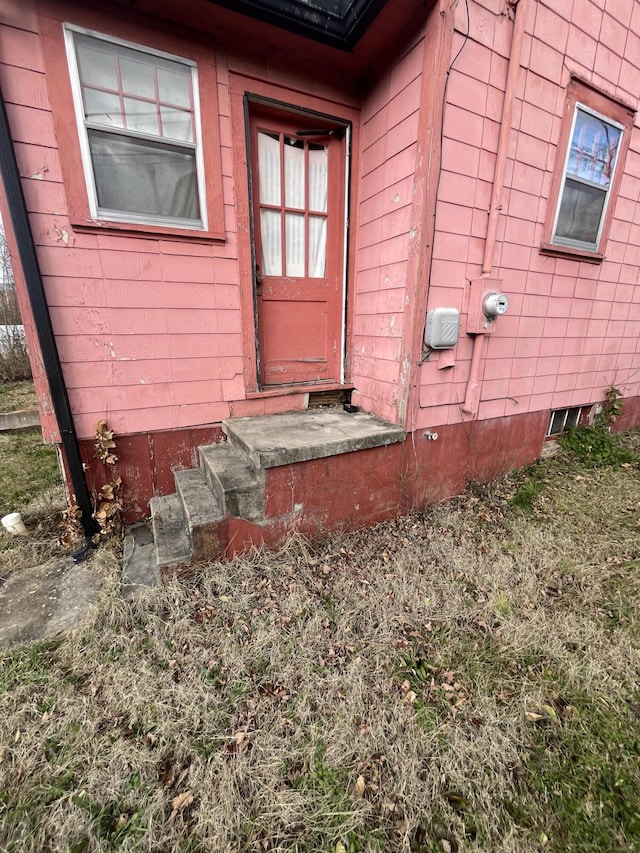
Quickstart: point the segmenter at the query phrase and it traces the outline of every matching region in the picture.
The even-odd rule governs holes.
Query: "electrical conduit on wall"
[[[514,21],[498,145],[482,267],[482,279],[489,278],[492,272],[498,220],[501,210],[509,140],[512,124],[513,107],[522,51],[527,0],[510,0],[514,11]],[[479,407],[481,384],[480,378],[483,361],[482,357],[485,334],[479,331],[474,337],[471,366],[464,402],[462,408],[465,413],[476,415]]]

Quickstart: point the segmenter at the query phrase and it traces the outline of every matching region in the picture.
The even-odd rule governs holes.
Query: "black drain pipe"
[[[0,91],[0,168],[19,254],[50,392],[54,411],[60,433],[62,446],[76,502],[82,513],[82,524],[87,540],[97,531],[97,525],[92,516],[93,507],[86,480],[68,397],[47,304],[41,275],[30,225],[18,167],[11,138],[4,98]]]

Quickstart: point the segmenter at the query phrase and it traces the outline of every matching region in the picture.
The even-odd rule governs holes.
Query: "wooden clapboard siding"
[[[228,63],[236,74],[268,79],[272,96],[328,112],[344,110],[345,102],[354,116],[354,99],[321,80],[323,73],[305,73],[209,47],[208,60],[216,62],[218,114],[224,212],[224,240],[172,239],[171,234],[147,235],[75,227],[77,186],[64,185],[51,103],[60,103],[60,80],[67,74],[59,46],[52,52],[59,73],[45,81],[37,12],[44,16],[47,40],[62,19],[132,39],[182,55],[193,55],[189,37],[157,35],[152,26],[138,27],[106,12],[100,14],[63,4],[29,1],[19,16],[3,15],[0,36],[5,62],[1,78],[56,337],[81,437],[91,435],[94,422],[105,415],[119,432],[162,430],[216,422],[230,413],[229,403],[243,400],[245,393],[243,354],[254,346],[250,320],[242,331],[237,206],[238,192],[246,186],[246,173],[234,174],[233,147],[245,144],[241,127],[232,131]],[[74,125],[73,114],[62,116],[62,124]]]
[[[228,97],[223,74],[218,85],[226,238],[220,243],[172,240],[170,234],[154,239],[97,231],[90,233],[72,227],[60,166],[39,38],[35,3],[26,2],[20,14],[14,9],[1,16],[0,36],[2,85],[55,332],[80,436],[92,435],[94,422],[105,415],[119,432],[148,431],[218,421],[229,413],[228,399],[244,394],[237,381],[241,348],[235,212]],[[176,53],[189,54],[189,47],[176,42]],[[47,437],[56,438],[55,425],[50,423]],[[74,21],[72,8],[65,19]],[[145,41],[154,46],[152,33]]]
[[[456,31],[443,63],[456,62],[449,75],[442,120],[443,143],[432,255],[426,267],[415,264],[417,210],[426,198],[424,160],[418,157],[424,113],[427,59],[434,48],[432,37],[418,31],[360,100],[353,84],[320,66],[302,71],[295,63],[305,42],[288,35],[293,53],[270,59],[211,44],[196,48],[215,64],[224,240],[179,239],[169,233],[147,235],[75,227],[72,196],[52,110],[67,68],[47,78],[38,21],[53,15],[130,38],[135,31],[143,42],[189,56],[197,40],[183,30],[155,29],[151,18],[143,28],[111,11],[91,12],[87,5],[41,0],[0,0],[0,77],[57,340],[81,436],[91,436],[95,420],[106,416],[120,432],[151,432],[214,423],[228,415],[273,410],[293,403],[255,397],[255,350],[242,95],[245,91],[337,116],[353,122],[353,177],[351,186],[347,374],[364,409],[405,422],[408,364],[416,366],[420,357],[414,333],[427,308],[456,307],[462,312],[463,330],[450,368],[437,353],[417,370],[417,394],[410,407],[413,428],[459,423],[470,369],[472,339],[464,333],[467,281],[480,275],[513,25],[500,0],[469,0],[469,37],[464,3],[454,7]],[[512,305],[485,346],[479,418],[486,419],[601,400],[604,387],[613,382],[630,397],[640,394],[640,128],[636,116],[604,261],[596,266],[578,259],[544,256],[538,251],[546,222],[570,69],[606,94],[637,107],[640,88],[640,4],[610,0],[554,4],[541,0],[527,3],[527,16],[494,262]],[[45,435],[56,439],[56,427],[44,402]],[[36,352],[36,379],[40,396],[47,396]],[[428,128],[439,137],[440,101]],[[35,352],[32,320],[25,316],[27,334]],[[56,116],[74,129],[72,113]],[[23,305],[27,301],[18,269],[18,288]],[[429,285],[423,305],[415,296]]]
[[[618,98],[637,108],[640,88],[640,7],[636,4],[599,0],[587,3],[529,3],[505,183],[494,261],[494,274],[502,279],[510,300],[509,312],[486,342],[479,419],[485,419],[602,401],[605,388],[614,383],[630,398],[640,394],[640,131],[636,117],[604,260],[596,266],[577,259],[542,256],[539,251],[549,207],[550,189],[557,156],[565,157],[557,148],[570,69],[612,98]],[[466,312],[463,282],[480,276],[512,24],[493,0],[469,0],[471,31],[450,75],[444,119],[443,168],[439,191],[428,307],[452,306]],[[455,368],[439,370],[439,355],[421,366],[417,427],[459,423],[471,361],[471,340],[464,334],[455,351]],[[452,59],[460,49],[467,27],[463,4],[458,5]]]
[[[357,242],[354,321],[352,341],[352,360],[353,382],[358,392],[357,398],[363,407],[396,421],[407,288],[407,267],[414,198],[413,194],[424,43],[420,36],[400,58],[366,98],[363,105],[359,186],[359,225],[357,233],[352,235]]]

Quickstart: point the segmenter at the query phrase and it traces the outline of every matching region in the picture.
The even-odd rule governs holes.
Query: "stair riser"
[[[153,498],[150,503],[153,534],[157,555],[157,563],[160,571],[189,564],[193,557],[192,547],[188,534],[183,505],[177,495]]]
[[[251,485],[234,486],[229,484],[229,475],[227,474],[224,483],[216,469],[216,460],[208,458],[206,454],[201,453],[200,468],[212,493],[225,515],[237,518],[244,518],[253,523],[259,524],[264,522],[264,484],[265,478],[263,472],[255,472],[255,482]]]
[[[200,447],[200,468],[175,471],[176,494],[151,501],[157,510],[153,528],[158,540],[159,564],[163,577],[188,575],[190,563],[233,557],[257,546],[278,547],[293,530],[311,537],[327,534],[331,530],[348,530],[370,525],[403,511],[408,503],[401,429],[366,416],[348,416],[333,412],[316,412],[302,419],[274,416],[287,429],[269,432],[269,421],[254,423],[251,418],[224,425],[230,441]]]
[[[191,538],[193,550],[193,558],[195,561],[206,560],[217,560],[224,556],[225,550],[225,520],[219,522],[200,526],[191,530]]]
[[[227,511],[230,516],[241,519],[245,519],[250,522],[257,524],[264,523],[264,486],[262,483],[260,493],[256,495],[256,491],[236,492],[231,491],[226,494],[226,501]]]
[[[249,461],[252,466],[258,470],[261,466],[261,457],[260,453],[255,451],[230,429],[224,421],[222,427],[227,437],[227,441],[242,458]]]

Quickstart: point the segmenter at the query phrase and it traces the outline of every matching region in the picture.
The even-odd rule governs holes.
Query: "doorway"
[[[348,140],[345,125],[318,116],[249,104],[249,123],[255,257],[255,298],[258,340],[257,345],[260,386],[264,388],[342,382],[344,309],[346,160]]]

